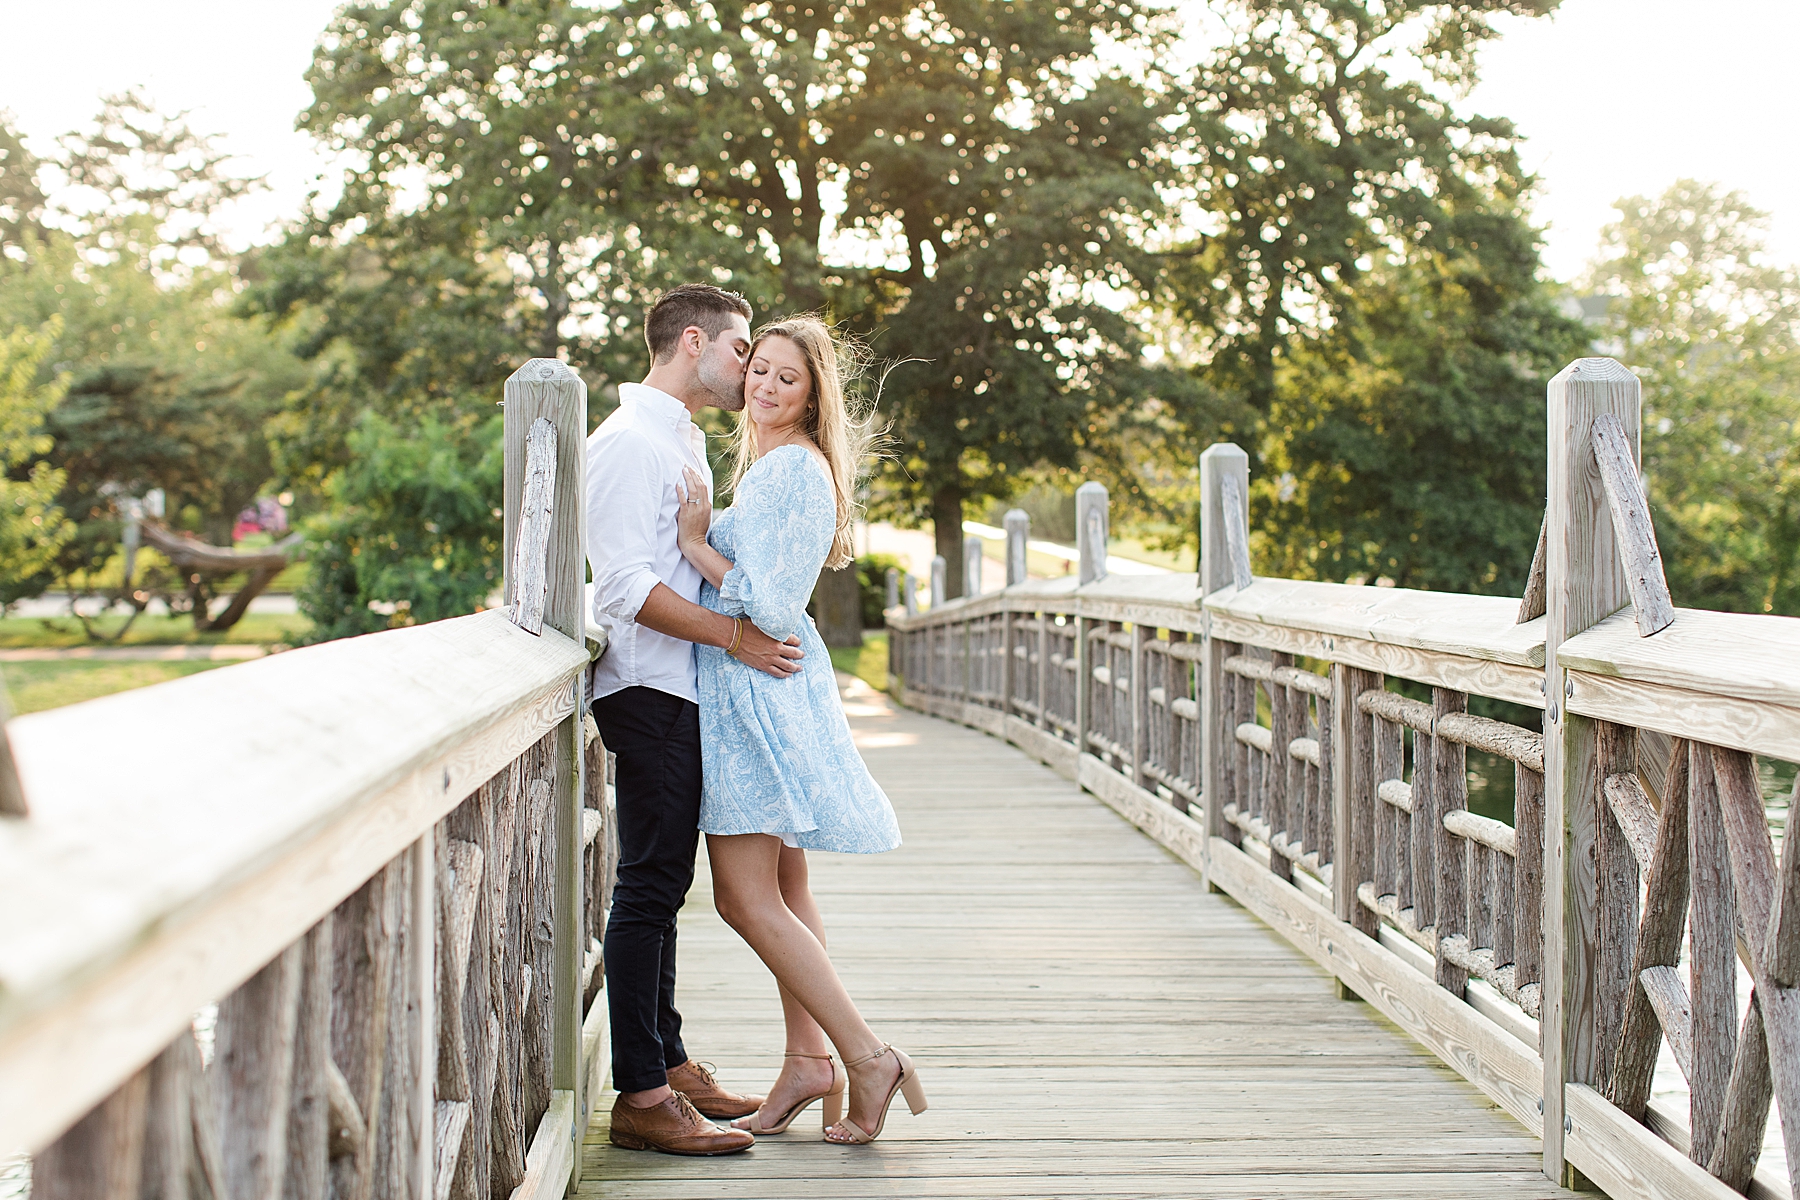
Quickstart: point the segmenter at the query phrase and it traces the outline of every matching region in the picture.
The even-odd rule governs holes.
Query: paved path
[[[605,1140],[610,1093],[598,1097],[579,1195],[658,1200],[686,1197],[1310,1197],[1561,1197],[1538,1170],[1538,1141],[1366,1005],[1336,1000],[1331,979],[1226,897],[1205,892],[1196,875],[1095,800],[1011,746],[960,726],[897,709],[857,682],[847,704],[858,739],[899,813],[907,845],[877,858],[814,855],[814,879],[841,972],[878,1033],[915,1055],[933,1107],[914,1119],[898,1099],[881,1142],[863,1149],[821,1143],[816,1107],[788,1133],[728,1159],[687,1159],[615,1150]],[[712,911],[705,862],[682,919],[680,1000],[693,1053],[716,1063],[726,1084],[753,1091],[774,1077],[783,1038],[774,986],[760,964]]]

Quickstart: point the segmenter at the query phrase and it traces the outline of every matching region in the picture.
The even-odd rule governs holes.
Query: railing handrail
[[[512,625],[504,609],[333,642],[18,719],[8,726],[33,815],[0,826],[0,1085],[0,1146],[29,1146],[76,1118],[210,1002],[286,947],[483,782],[574,711],[576,674],[589,662],[586,649],[548,628],[535,637]],[[145,774],[151,761],[189,763],[184,773]],[[129,1012],[130,1020],[94,1021],[97,1010]],[[247,797],[281,794],[281,805],[246,803]]]

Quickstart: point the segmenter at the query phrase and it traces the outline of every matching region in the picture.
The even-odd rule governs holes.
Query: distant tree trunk
[[[946,599],[963,596],[963,489],[956,486],[946,486],[934,491],[932,498],[932,514],[934,525],[935,553],[943,557],[946,563]]]
[[[813,595],[816,625],[827,647],[856,648],[862,646],[861,595],[855,563],[842,569],[822,571]]]

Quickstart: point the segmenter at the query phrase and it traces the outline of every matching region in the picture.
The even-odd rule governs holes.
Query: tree
[[[1800,274],[1769,263],[1764,246],[1767,217],[1736,191],[1683,179],[1656,198],[1630,197],[1616,203],[1619,219],[1607,227],[1586,283],[1610,300],[1601,323],[1605,343],[1644,379],[1644,424],[1642,457],[1671,588],[1680,604],[1719,609],[1800,615],[1800,302]]]
[[[1200,393],[1179,373],[1145,364],[1140,326],[1125,309],[1148,291],[1160,263],[1139,248],[1136,233],[1162,210],[1154,173],[1169,114],[1152,70],[1098,59],[1097,41],[1132,42],[1149,63],[1171,34],[1167,19],[1131,0],[1071,0],[1053,19],[1021,0],[785,6],[633,0],[593,9],[551,0],[505,5],[412,0],[345,6],[327,31],[312,77],[316,101],[303,123],[339,146],[366,156],[338,205],[307,233],[314,284],[286,294],[333,311],[325,327],[356,344],[371,385],[419,393],[491,385],[521,353],[566,347],[571,360],[618,380],[643,369],[634,318],[655,291],[680,278],[709,277],[743,290],[762,313],[823,307],[872,340],[884,358],[924,360],[896,373],[883,399],[901,449],[884,482],[890,509],[932,514],[957,589],[963,504],[1010,491],[1021,471],[1046,462],[1069,465],[1112,410],[1161,393],[1190,406]],[[395,337],[423,319],[465,332],[438,366],[434,339],[381,346],[360,300],[385,291],[415,298]],[[357,252],[383,256],[363,288],[347,287]],[[423,184],[423,201],[410,201],[402,186]]]
[[[230,265],[198,253],[179,263],[160,249],[176,242],[210,253],[218,248],[207,229],[214,213],[244,188],[219,174],[220,155],[179,120],[155,118],[140,97],[109,100],[94,131],[65,141],[62,167],[106,196],[71,216],[59,194],[43,222],[27,223],[0,262],[0,328],[53,327],[56,332],[36,368],[39,388],[55,383],[60,400],[44,419],[45,444],[34,456],[62,482],[57,503],[75,522],[74,531],[34,573],[12,581],[20,596],[37,594],[51,586],[89,588],[119,552],[120,501],[160,487],[168,496],[172,524],[228,547],[235,515],[270,482],[272,467],[265,427],[283,395],[300,383],[301,368],[268,318],[238,314]],[[121,594],[141,605],[158,589],[185,605],[189,581],[165,573]]]
[[[0,477],[0,604],[9,604],[29,594],[27,582],[45,570],[74,531],[55,501],[64,481],[63,473],[41,460],[51,441],[43,431],[44,416],[58,403],[63,381],[39,382],[39,368],[58,332],[53,321],[43,331],[17,327],[0,340],[0,469],[6,473]]]
[[[1168,247],[1177,311],[1195,327],[1208,379],[1265,415],[1275,401],[1279,361],[1295,334],[1346,318],[1364,277],[1391,256],[1452,254],[1498,236],[1509,251],[1536,255],[1518,220],[1528,178],[1519,166],[1510,122],[1456,113],[1451,99],[1474,81],[1477,49],[1495,34],[1493,19],[1499,14],[1542,15],[1558,0],[1233,0],[1215,8],[1219,48],[1201,60],[1186,88],[1183,151],[1193,167],[1185,179],[1199,236]]]
[[[297,599],[314,624],[308,640],[318,641],[479,611],[500,582],[501,538],[496,519],[502,479],[501,420],[489,417],[475,437],[466,437],[430,416],[413,429],[404,432],[374,412],[368,412],[349,437],[350,461],[326,483],[330,506],[308,530],[314,547],[308,579]]]
[[[1556,0],[1232,0],[1213,9],[1215,51],[1202,56],[1185,85],[1180,141],[1188,234],[1164,238],[1171,307],[1182,324],[1188,362],[1220,398],[1208,411],[1228,420],[1188,432],[1194,442],[1234,436],[1259,456],[1255,510],[1259,549],[1277,569],[1302,575],[1390,577],[1425,586],[1489,589],[1516,587],[1542,509],[1528,447],[1540,443],[1541,376],[1557,355],[1576,343],[1537,282],[1537,238],[1523,215],[1530,180],[1520,167],[1509,122],[1459,114],[1452,101],[1474,81],[1476,54],[1499,14],[1542,15]],[[1475,443],[1497,438],[1485,455]]]
[[[1387,264],[1365,275],[1341,320],[1313,337],[1295,339],[1281,361],[1275,398],[1260,446],[1265,470],[1251,486],[1258,556],[1271,572],[1295,578],[1389,580],[1404,587],[1517,595],[1523,590],[1544,510],[1545,390],[1550,375],[1584,350],[1585,332],[1560,312],[1531,272],[1535,254],[1471,253]]]
[[[21,137],[11,123],[10,114],[0,112],[0,255],[22,258],[26,233],[42,236],[41,220],[46,198],[38,181],[39,161],[24,145]]]

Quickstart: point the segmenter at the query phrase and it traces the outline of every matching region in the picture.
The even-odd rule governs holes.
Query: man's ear
[[[694,357],[698,358],[704,353],[706,338],[704,331],[696,326],[690,326],[682,332],[683,345]]]

